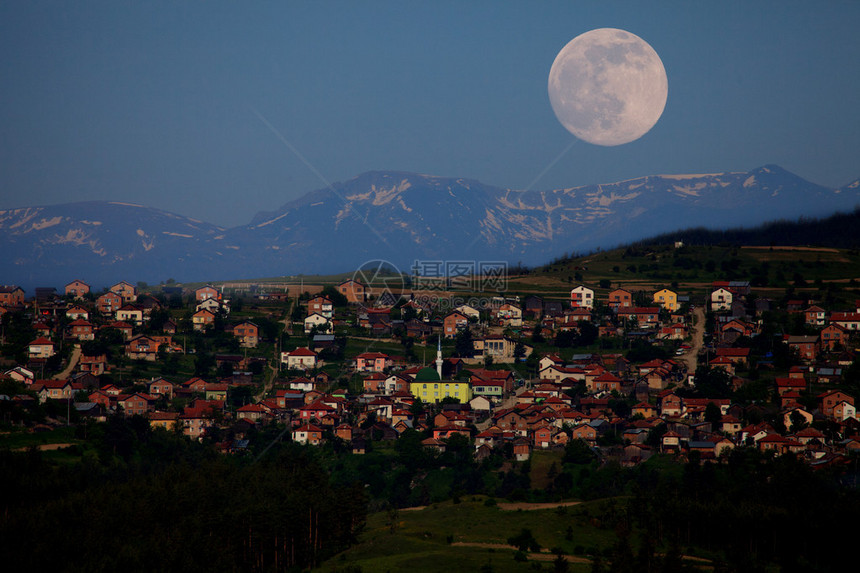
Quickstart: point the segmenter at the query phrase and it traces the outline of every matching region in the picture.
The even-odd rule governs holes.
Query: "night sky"
[[[476,179],[502,187],[546,189],[616,181],[648,174],[744,171],[773,162],[813,182],[836,187],[860,177],[860,34],[860,2],[378,2],[14,2],[0,3],[0,208],[89,200],[130,201],[229,226],[247,223],[255,212],[272,209],[311,190],[372,170],[388,169]],[[668,75],[669,97],[661,121],[641,139],[619,147],[601,147],[578,141],[557,122],[547,95],[547,74],[558,51],[576,35],[600,27],[622,28],[641,37],[659,53]]]

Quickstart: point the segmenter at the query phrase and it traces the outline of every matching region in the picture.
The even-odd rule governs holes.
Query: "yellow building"
[[[679,307],[676,293],[667,289],[663,289],[656,292],[653,296],[654,303],[659,305],[663,308],[670,311],[676,311]]]
[[[159,412],[151,412],[149,416],[150,427],[154,429],[160,427],[170,431],[174,430],[178,416],[178,413]]]
[[[410,383],[410,393],[424,402],[438,402],[447,397],[452,397],[456,399],[461,403],[468,403],[472,398],[471,384],[467,381],[449,380],[441,380],[437,372],[433,368],[427,367],[422,369],[418,372],[414,381]]]

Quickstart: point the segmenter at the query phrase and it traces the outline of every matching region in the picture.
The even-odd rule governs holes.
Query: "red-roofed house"
[[[326,404],[322,400],[318,400],[299,409],[299,416],[302,421],[321,420],[326,416],[337,412],[334,408]]]
[[[619,317],[627,320],[636,320],[640,327],[655,325],[659,323],[659,315],[660,309],[657,307],[635,307],[627,309],[619,309],[618,314]]]
[[[39,337],[29,343],[28,350],[30,358],[49,358],[55,354],[54,343],[50,340],[43,337]]]
[[[104,315],[113,315],[123,304],[123,300],[121,296],[113,292],[108,292],[96,298],[96,308]]]
[[[262,406],[258,404],[248,404],[237,409],[236,414],[238,419],[242,419],[254,422],[262,421],[268,414],[267,410]]]
[[[356,372],[382,372],[391,367],[392,363],[392,359],[388,355],[377,352],[366,352],[356,356]]]
[[[333,301],[326,297],[321,295],[310,299],[307,304],[307,315],[317,313],[325,318],[330,319],[334,316],[334,308]]]
[[[794,391],[799,393],[805,391],[807,388],[807,383],[804,378],[790,377],[776,377],[775,381],[777,392],[780,397],[791,391]]]
[[[70,296],[77,298],[82,298],[86,294],[90,292],[90,285],[80,280],[75,280],[65,285],[64,290],[65,295]]]
[[[349,303],[361,303],[365,302],[367,298],[368,290],[365,285],[357,281],[351,279],[341,283],[336,287],[339,292],[344,295]]]
[[[142,324],[144,319],[144,310],[138,306],[129,304],[125,304],[116,310],[115,317],[117,321],[127,322],[138,326]]]
[[[202,286],[194,290],[195,297],[195,301],[200,302],[209,299],[221,300],[221,294],[219,290],[214,287],[210,285]]]
[[[160,344],[156,339],[143,335],[137,335],[127,342],[125,348],[125,352],[128,357],[132,359],[140,359],[150,361],[155,361],[157,357],[158,351]]]
[[[145,415],[149,410],[150,403],[155,401],[155,398],[146,394],[140,393],[135,393],[130,395],[122,395],[117,398],[117,405],[123,408],[123,412],[128,416],[137,415]]]
[[[607,371],[594,378],[587,387],[591,390],[597,392],[610,391],[621,391],[622,380]]]
[[[860,330],[860,312],[835,312],[831,314],[830,321],[833,324],[837,324],[849,331],[856,331]]]
[[[820,405],[820,410],[823,415],[828,418],[834,418],[834,408],[841,402],[847,402],[852,405],[854,404],[854,397],[840,390],[833,390],[820,394],[818,397]]]
[[[447,338],[453,338],[462,330],[468,326],[468,317],[462,313],[454,311],[444,317],[443,322],[443,336]]]
[[[137,298],[137,288],[133,285],[125,281],[118,282],[109,288],[109,291],[119,295],[125,303],[135,302]]]
[[[239,341],[241,347],[251,348],[255,348],[259,341],[259,327],[251,321],[244,321],[232,327],[232,333]]]
[[[2,285],[0,288],[0,306],[8,307],[9,306],[19,306],[23,305],[25,298],[25,291],[20,287],[13,285]]]
[[[822,349],[827,350],[834,350],[837,346],[844,347],[850,334],[849,331],[837,323],[832,323],[821,330],[820,335],[820,344]]]
[[[282,361],[288,369],[305,370],[313,369],[317,367],[318,354],[306,347],[301,347],[289,352],[282,353]]]
[[[815,305],[814,305],[804,310],[805,320],[806,324],[817,327],[824,326],[826,323],[826,313],[824,309]]]
[[[77,319],[68,324],[67,329],[69,336],[78,340],[94,340],[94,331],[93,324],[83,319]]]
[[[650,404],[646,402],[641,402],[633,406],[631,413],[633,416],[640,415],[647,419],[651,418],[656,416],[656,408]]]
[[[78,367],[81,372],[87,372],[95,376],[100,376],[107,370],[107,358],[105,354],[93,356],[82,354],[78,363]]]
[[[174,389],[174,384],[162,378],[158,378],[151,381],[148,388],[150,395],[164,396],[170,399],[173,397]]]
[[[629,291],[622,289],[617,289],[610,292],[608,296],[608,305],[613,311],[617,312],[621,309],[631,308],[633,306],[632,299],[632,295]]]
[[[732,363],[736,365],[748,362],[749,358],[750,350],[749,348],[716,348],[716,357],[727,357]]]
[[[313,446],[316,446],[322,443],[323,430],[319,426],[315,426],[312,424],[304,424],[293,430],[293,441],[302,444],[309,444]]]
[[[192,317],[193,329],[197,331],[202,331],[213,325],[215,320],[215,314],[211,311],[207,309],[201,309],[193,314]]]

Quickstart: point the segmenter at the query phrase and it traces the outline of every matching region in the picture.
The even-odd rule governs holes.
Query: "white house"
[[[724,288],[718,288],[712,292],[710,297],[711,305],[711,310],[717,311],[720,310],[729,310],[731,307],[733,298],[733,294],[728,290]]]
[[[835,418],[839,421],[844,421],[850,418],[857,419],[855,406],[847,401],[842,401],[833,408],[834,419]]]
[[[578,308],[585,308],[592,309],[594,302],[594,291],[591,289],[582,285],[580,285],[571,290],[570,298],[571,302],[571,307]]]
[[[497,314],[497,317],[503,325],[514,327],[522,327],[522,309],[515,305],[506,303],[499,307]]]
[[[480,314],[479,310],[467,304],[463,304],[455,308],[454,311],[459,312],[469,318],[480,319]]]
[[[314,313],[304,318],[304,331],[306,334],[312,332],[310,331],[316,326],[316,332],[326,333],[332,331],[332,325],[330,320],[318,313]]]
[[[297,390],[303,392],[309,392],[315,389],[315,386],[313,381],[305,377],[300,377],[290,381],[289,385],[291,390]]]
[[[203,300],[195,306],[195,311],[208,310],[214,314],[218,314],[218,312],[223,310],[224,314],[229,314],[229,308],[220,300],[217,298],[211,297]]]
[[[477,396],[470,401],[469,404],[473,411],[480,412],[490,412],[492,409],[492,404],[488,398],[484,396]]]
[[[305,370],[316,368],[318,359],[317,353],[305,347],[301,347],[289,352],[282,352],[281,361],[288,369]]]

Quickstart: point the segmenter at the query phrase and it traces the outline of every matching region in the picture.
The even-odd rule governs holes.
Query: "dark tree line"
[[[0,510],[0,547],[8,570],[123,571],[181,570],[296,571],[312,566],[348,546],[365,523],[367,501],[362,487],[355,484],[334,487],[324,469],[301,448],[285,445],[260,461],[225,457],[164,431],[152,432],[120,421],[101,429],[99,455],[85,456],[80,464],[66,467],[47,463],[38,452],[0,452],[0,482],[5,493]]]
[[[634,247],[655,244],[671,244],[679,240],[690,245],[707,245],[736,244],[765,246],[772,245],[812,245],[851,249],[856,248],[860,240],[860,208],[850,213],[841,213],[822,219],[802,218],[797,221],[780,220],[750,229],[739,228],[726,230],[713,230],[702,228],[693,228],[665,234],[634,243]]]
[[[825,471],[817,471],[791,455],[776,457],[751,449],[742,448],[734,451],[725,464],[700,464],[693,456],[680,473],[660,472],[644,467],[637,469],[630,511],[633,521],[658,542],[676,547],[695,546],[724,556],[717,569],[728,571],[762,571],[775,564],[783,571],[837,571],[850,556],[844,551],[826,548],[849,548],[854,536],[853,527],[838,525],[853,523],[860,508],[860,495],[857,490],[840,484],[835,475]]]

